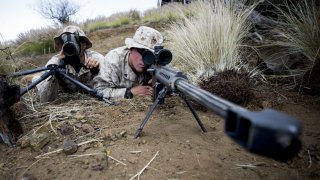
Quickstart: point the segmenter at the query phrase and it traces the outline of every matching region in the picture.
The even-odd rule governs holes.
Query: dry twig
[[[29,166],[28,166],[26,170],[24,170],[22,174],[20,176],[21,180],[22,178],[21,177],[33,166],[41,160],[44,159],[49,158],[47,157],[43,157],[45,158],[41,158],[37,160]]]
[[[309,162],[308,168],[311,168],[312,164],[312,160],[310,155],[310,151],[308,149]]]
[[[132,180],[136,177],[137,177],[137,175],[139,180],[140,176],[147,167],[148,167],[158,154],[160,152],[158,151],[157,151],[153,158],[141,169],[138,173],[131,178],[129,179]]]
[[[58,149],[54,151],[49,152],[41,155],[39,155],[35,157],[36,159],[40,158],[53,154],[61,152],[63,149],[61,148],[59,149]],[[96,139],[92,139],[92,140],[87,141],[77,144],[77,146],[81,146],[92,142],[98,142],[100,141]]]
[[[75,155],[69,155],[68,157],[78,158],[87,156],[100,155],[107,155],[105,153],[91,153],[89,154]],[[121,161],[116,159],[113,157],[109,155],[106,156],[111,159],[115,161],[116,161],[121,164],[125,166],[126,166],[126,164],[122,162]]]

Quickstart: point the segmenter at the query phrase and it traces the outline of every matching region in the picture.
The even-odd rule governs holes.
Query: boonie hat
[[[154,46],[157,45],[161,45],[163,41],[163,37],[160,32],[152,28],[144,26],[140,26],[136,31],[133,37],[134,38],[126,38],[125,42],[126,46],[130,49],[130,48],[135,47],[133,48],[147,49],[153,52],[154,50]]]
[[[86,47],[87,49],[92,47],[92,44],[90,40],[89,39],[85,34],[80,28],[76,26],[71,25],[66,27],[65,27],[58,35],[54,37],[54,39],[56,46],[61,47],[63,44],[63,42],[61,38],[61,35],[65,33],[78,33],[79,37],[86,42],[87,46]]]

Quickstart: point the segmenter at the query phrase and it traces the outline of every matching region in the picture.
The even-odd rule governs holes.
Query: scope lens
[[[155,54],[154,56],[153,52],[149,51],[150,50],[143,49],[143,52],[140,53],[143,59],[144,65],[148,67],[149,66],[150,66],[155,63]]]
[[[160,50],[160,52],[158,54],[158,60],[157,64],[160,65],[165,65],[169,64],[172,60],[172,56],[173,57],[171,52],[169,50],[163,49],[164,50]]]

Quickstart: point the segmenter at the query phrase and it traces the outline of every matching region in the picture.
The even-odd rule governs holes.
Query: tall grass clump
[[[178,68],[187,74],[190,80],[195,83],[198,83],[211,77],[214,73],[226,70],[233,70],[238,69],[241,63],[239,49],[242,45],[244,37],[247,36],[250,25],[246,20],[253,8],[239,8],[235,0],[226,1],[222,0],[213,0],[211,1],[202,1],[194,2],[190,5],[195,13],[193,16],[183,16],[183,20],[172,24],[168,32],[168,47],[174,52],[174,59],[173,64]]]
[[[280,18],[286,25],[282,28],[276,28],[274,31],[276,35],[276,40],[272,41],[271,44],[285,47],[289,49],[289,54],[302,53],[311,62],[309,68],[311,68],[316,64],[320,64],[320,6],[316,4],[316,0],[303,0],[297,4],[291,3],[287,3],[285,8],[277,8]]]

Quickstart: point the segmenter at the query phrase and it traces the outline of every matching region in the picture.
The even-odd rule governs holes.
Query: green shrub
[[[45,39],[37,41],[32,41],[26,42],[17,47],[15,51],[15,54],[19,56],[33,56],[43,54],[56,52],[55,46],[53,38],[51,39]]]

